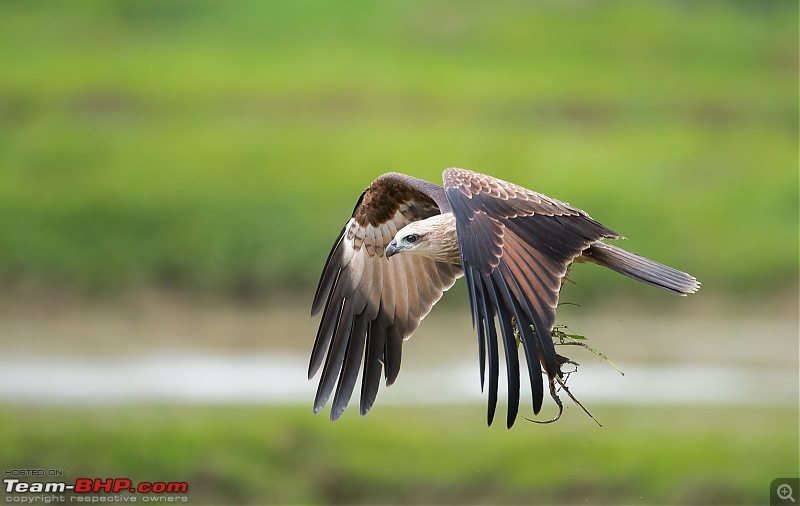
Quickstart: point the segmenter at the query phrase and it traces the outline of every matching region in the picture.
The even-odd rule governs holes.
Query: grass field
[[[3,2],[0,6],[0,275],[6,285],[66,286],[103,294],[145,284],[246,295],[312,286],[331,243],[362,189],[382,171],[399,170],[436,181],[445,166],[462,166],[501,177],[569,201],[630,238],[628,247],[696,274],[713,293],[758,292],[795,285],[798,274],[798,69],[796,2],[545,2],[540,4],[461,2],[223,2]],[[599,273],[584,277],[586,293],[599,294]]]
[[[737,369],[765,371],[760,388],[791,393],[768,378],[797,376],[796,302],[781,309],[773,305],[717,308],[678,303],[668,312],[643,313],[633,301],[592,305],[593,310],[569,307],[564,317],[628,373],[620,380],[628,386],[646,380],[642,368],[689,365],[729,369],[728,383],[707,384],[696,378],[688,387],[737,399],[737,406],[721,407],[687,400],[679,405],[611,405],[584,397],[585,392],[573,383],[573,391],[604,426],[600,428],[564,397],[567,410],[559,423],[541,426],[519,419],[511,431],[504,429],[502,405],[494,426],[486,428],[485,396],[474,405],[413,407],[393,405],[391,390],[418,383],[425,369],[463,359],[474,365],[468,385],[478,394],[475,336],[465,307],[438,308],[404,348],[404,367],[396,386],[382,390],[369,417],[359,418],[355,398],[339,423],[329,423],[327,410],[318,416],[311,414],[313,387],[302,370],[280,378],[288,384],[312,386],[308,395],[293,398],[302,405],[194,405],[185,398],[175,404],[108,402],[68,388],[69,395],[38,406],[35,399],[0,402],[0,469],[64,470],[66,479],[119,477],[139,481],[187,482],[189,504],[678,504],[765,504],[771,479],[800,472],[797,396],[786,395],[785,404],[765,403],[738,389]],[[188,357],[307,356],[316,329],[304,299],[261,306],[165,298],[160,294],[112,304],[2,298],[0,305],[0,354],[4,365],[38,360],[55,367],[30,383],[76,385],[74,377],[88,372],[80,364],[121,364],[160,357],[155,384],[184,384],[179,365]],[[0,395],[13,386],[27,393],[30,375],[15,379],[2,369]],[[206,365],[206,378],[195,388],[226,382],[226,369]],[[563,350],[565,354],[589,367],[597,360],[587,351]],[[151,383],[128,380],[140,389],[136,399],[153,399]],[[120,376],[112,373],[107,384],[93,376],[89,390],[116,384]],[[271,390],[269,384],[256,380],[242,390],[255,392]],[[418,399],[435,395],[436,385],[422,386]],[[73,363],[74,370],[64,378],[63,365]],[[604,376],[618,376],[610,366],[604,366]],[[530,401],[523,402],[523,414],[530,412]],[[0,503],[12,502],[0,494]]]
[[[126,477],[136,481],[188,481],[191,504],[586,504],[765,504],[772,479],[797,473],[798,423],[795,409],[604,407],[594,410],[606,426],[600,428],[574,408],[559,423],[548,426],[520,423],[512,430],[483,426],[483,408],[417,408],[379,407],[366,418],[350,417],[334,425],[304,408],[272,407],[176,407],[147,405],[118,407],[50,408],[3,407],[0,411],[0,428],[4,436],[0,459],[7,469],[59,469],[73,477]]]

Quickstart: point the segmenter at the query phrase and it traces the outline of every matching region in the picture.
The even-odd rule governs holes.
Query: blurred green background
[[[0,311],[0,353],[111,353],[124,344],[98,330],[122,310],[114,330],[153,316],[152,307],[180,307],[171,328],[192,329],[188,321],[217,308],[274,314],[308,305],[325,256],[362,189],[381,173],[395,170],[440,183],[441,170],[455,165],[490,174],[569,202],[629,238],[624,247],[695,274],[704,284],[700,293],[687,300],[673,300],[602,269],[577,267],[569,300],[605,308],[615,299],[666,315],[692,304],[693,316],[719,320],[749,316],[798,323],[798,4],[790,1],[341,2],[143,1],[31,2],[0,2]],[[798,475],[798,415],[796,398],[781,408],[608,408],[602,432],[576,414],[557,428],[524,425],[506,433],[484,428],[482,408],[389,408],[333,425],[294,407],[66,407],[0,404],[0,426],[13,443],[0,447],[0,463],[7,468],[72,468],[77,472],[191,480],[194,503],[753,503],[765,501],[768,482],[782,473]],[[266,323],[265,341],[276,348],[310,349],[314,330],[297,332]],[[210,337],[197,348],[218,353],[259,345],[211,326]],[[466,319],[465,292],[459,284],[445,300],[453,319]],[[796,334],[778,340],[777,355],[797,356]],[[766,329],[748,336],[750,346],[765,346],[772,337]]]
[[[798,215],[796,6],[791,2],[506,2],[496,3],[400,2],[121,2],[3,3],[0,19],[2,46],[0,177],[0,274],[6,284],[36,280],[81,288],[118,290],[137,282],[229,292],[307,289],[317,280],[319,264],[362,189],[380,173],[394,169],[439,182],[442,169],[455,165],[489,173],[571,202],[632,239],[630,246],[696,273],[711,291],[773,291],[797,280]]]

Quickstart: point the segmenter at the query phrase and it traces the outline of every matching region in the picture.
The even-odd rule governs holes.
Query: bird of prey
[[[522,343],[531,385],[533,412],[537,415],[543,404],[545,374],[549,380],[562,377],[561,361],[555,350],[552,334],[561,285],[572,262],[593,262],[639,281],[684,296],[700,288],[695,277],[604,242],[622,236],[591,218],[587,213],[558,200],[493,177],[463,169],[449,168],[443,172],[443,186],[399,173],[385,173],[373,181],[361,195],[327,258],[312,305],[312,317],[324,308],[311,356],[308,374],[310,380],[324,363],[313,410],[319,414],[336,387],[330,417],[337,421],[349,402],[362,366],[360,412],[364,416],[374,404],[382,375],[390,386],[399,374],[403,344],[435,304],[462,274],[467,284],[473,326],[478,333],[481,387],[485,385],[485,370],[488,362],[489,381],[487,422],[491,425],[496,410],[499,370],[498,326],[506,363],[508,390],[507,427],[512,427],[519,409],[520,376],[517,332]]]

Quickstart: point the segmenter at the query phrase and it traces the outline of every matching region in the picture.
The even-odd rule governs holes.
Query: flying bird
[[[508,388],[507,427],[512,427],[519,409],[520,373],[517,333],[522,344],[532,391],[533,412],[538,415],[544,399],[544,374],[550,380],[561,377],[561,359],[556,353],[552,335],[561,285],[572,262],[593,262],[639,281],[683,296],[699,289],[697,278],[602,241],[623,237],[593,219],[587,213],[558,200],[499,179],[464,169],[450,168],[443,172],[443,186],[399,173],[385,173],[373,181],[361,195],[328,256],[312,304],[312,317],[323,310],[307,373],[310,379],[323,367],[314,403],[314,412],[319,414],[336,388],[329,418],[334,421],[342,415],[351,397],[362,365],[360,412],[364,416],[373,405],[383,376],[388,387],[396,380],[400,369],[403,342],[412,334],[437,301],[463,275],[467,284],[473,327],[478,330],[481,388],[485,387],[485,372],[488,363],[488,425],[492,423],[496,408],[500,365],[497,327],[505,356]]]

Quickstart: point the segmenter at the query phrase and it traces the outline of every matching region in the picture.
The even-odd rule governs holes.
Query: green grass
[[[366,418],[346,417],[335,425],[303,408],[267,407],[177,407],[136,405],[121,407],[44,408],[4,407],[0,410],[0,427],[5,439],[0,449],[0,461],[5,469],[62,469],[72,477],[126,477],[138,481],[188,481],[190,503],[256,504],[376,503],[439,504],[506,503],[545,504],[571,503],[618,504],[764,504],[772,478],[798,474],[798,422],[796,409],[684,407],[594,407],[605,427],[599,428],[578,410],[570,408],[559,423],[543,426],[520,421],[510,432],[501,426],[485,427],[483,408],[406,408],[379,406]]]
[[[798,273],[797,3],[687,2],[544,3],[482,2],[192,2],[123,1],[119,2],[2,2],[0,13],[0,280],[65,286],[113,292],[142,283],[235,293],[269,292],[289,286],[305,289],[313,285],[328,249],[362,189],[379,173],[394,169],[436,181],[445,166],[462,166],[501,177],[571,202],[629,238],[632,249],[694,273],[711,292],[762,291],[796,284]],[[588,293],[599,293],[600,273],[581,275]]]

